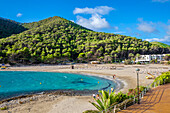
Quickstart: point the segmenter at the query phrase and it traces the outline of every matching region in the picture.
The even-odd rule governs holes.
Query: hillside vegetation
[[[19,23],[12,20],[1,18],[0,19],[0,38],[4,38],[12,35],[13,34],[17,34],[22,32],[26,30],[28,30]]]
[[[76,61],[81,62],[86,61],[97,60],[107,62],[112,62],[115,58],[121,60],[126,59],[129,57],[134,57],[137,53],[142,54],[149,54],[156,53],[154,54],[163,53],[168,53],[170,50],[169,48],[163,48],[158,45],[152,44],[147,41],[143,41],[134,37],[132,37],[121,35],[116,35],[111,33],[95,32],[85,28],[65,19],[56,16],[37,22],[21,24],[27,30],[19,34],[16,34],[6,38],[0,39],[0,62],[21,63],[27,64],[40,63],[51,63],[49,64],[58,63],[64,61]]]
[[[160,42],[150,42],[153,44],[157,45],[161,47],[168,48],[170,48],[170,45],[165,44]]]

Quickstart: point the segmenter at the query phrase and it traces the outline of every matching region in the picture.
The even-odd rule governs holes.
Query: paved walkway
[[[129,107],[125,110],[123,110],[120,112],[118,113],[170,113],[170,83],[165,85],[164,85],[154,88],[150,91],[147,93],[146,94],[139,105],[137,104],[133,105]]]

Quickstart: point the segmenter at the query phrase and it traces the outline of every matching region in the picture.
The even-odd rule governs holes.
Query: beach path
[[[165,85],[164,85],[154,88],[145,95],[143,99],[142,99],[140,104],[136,104],[129,107],[125,110],[123,110],[120,112],[118,113],[170,113],[170,83]]]

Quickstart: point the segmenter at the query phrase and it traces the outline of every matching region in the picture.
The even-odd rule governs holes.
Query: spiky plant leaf
[[[88,101],[92,104],[100,111],[105,110],[103,109],[95,103],[93,102]]]

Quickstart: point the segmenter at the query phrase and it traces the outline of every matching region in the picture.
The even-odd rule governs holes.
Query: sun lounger
[[[117,67],[113,66],[109,68],[112,70],[115,70],[116,68]]]
[[[150,73],[146,73],[150,75],[145,77],[148,79],[154,79],[156,77]]]
[[[146,76],[147,79],[154,79],[156,77],[150,76]]]

